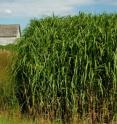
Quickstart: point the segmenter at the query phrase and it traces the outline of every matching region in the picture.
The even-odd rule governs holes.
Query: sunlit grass
[[[14,82],[10,79],[12,79],[11,76],[12,78],[11,73],[11,64],[13,56],[13,53],[11,51],[3,49],[0,49],[0,110],[3,110],[12,106],[13,104],[13,107],[15,103],[13,103],[17,101],[16,100],[14,94]]]
[[[24,30],[24,34],[18,42],[17,47],[15,47],[15,57],[13,58],[14,55],[12,50],[12,46],[8,46],[5,51],[5,47],[0,46],[0,108],[0,112],[4,112],[6,110],[9,114],[0,114],[0,123],[12,124],[19,123],[26,123],[31,124],[35,119],[35,123],[44,124],[51,124],[54,120],[53,124],[70,121],[74,124],[85,124],[111,122],[114,120],[113,124],[116,124],[115,116],[117,112],[117,96],[116,98],[117,90],[117,15],[115,14],[89,15],[81,13],[80,12],[79,16],[67,17],[52,17],[39,20],[32,20],[29,26]],[[15,95],[16,95],[21,109],[19,109]],[[31,120],[26,117],[30,117],[33,119]],[[13,59],[13,67],[11,65]],[[15,86],[13,80],[15,78]],[[14,72],[11,74],[11,70]],[[13,111],[9,113],[12,109]]]
[[[52,17],[39,20],[33,19],[30,24],[24,31],[24,34],[21,38],[17,45],[17,50],[18,56],[14,62],[13,71],[13,75],[15,79],[17,88],[16,86],[17,97],[21,106],[22,113],[35,114],[33,115],[39,114],[48,116],[52,119],[58,118],[64,120],[72,118],[75,114],[79,114],[80,118],[91,115],[92,121],[111,121],[113,117],[116,112],[117,102],[116,93],[117,95],[117,14],[108,14],[94,15],[81,13],[77,16],[69,17]]]
[[[53,121],[53,122],[48,119],[45,119],[41,117],[39,117],[34,120],[32,118],[28,117],[22,117],[20,113],[17,111],[12,112],[14,111],[9,112],[11,111],[7,111],[5,112],[0,112],[0,124],[63,124],[59,121]]]
[[[1,118],[0,116],[0,124],[36,124],[34,122],[27,120],[29,119],[25,120],[20,120],[14,119],[10,119],[3,117]]]

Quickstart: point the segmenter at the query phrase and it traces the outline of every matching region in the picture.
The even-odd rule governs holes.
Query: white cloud
[[[8,9],[6,9],[5,12],[7,14],[12,14],[12,10]]]
[[[74,6],[75,5],[79,5],[77,6],[82,5],[87,5],[95,3],[95,1],[93,0],[64,0],[66,4],[67,5]]]
[[[92,0],[38,0],[40,1],[36,0],[19,0],[21,1],[11,0],[7,0],[7,2],[2,1],[0,5],[0,10],[4,10],[5,9],[7,10],[5,11],[7,14],[11,14],[12,12],[12,16],[25,17],[31,17],[47,15],[52,15],[53,12],[56,15],[65,15],[73,13],[73,10],[74,6],[79,6],[85,4],[90,4],[94,1]],[[2,16],[6,16],[5,14],[0,11],[0,15]],[[8,2],[10,1],[10,3]],[[10,9],[7,9],[8,8]]]
[[[85,0],[19,0],[21,1],[13,0],[0,0],[0,16],[4,16],[21,17],[39,17],[45,15],[52,15],[54,13],[56,15],[64,15],[73,14],[74,12],[73,10],[75,6],[79,7],[83,5],[87,5],[102,4],[111,4],[111,5],[116,3],[117,4],[116,0]],[[5,10],[5,14],[4,12],[3,10]]]

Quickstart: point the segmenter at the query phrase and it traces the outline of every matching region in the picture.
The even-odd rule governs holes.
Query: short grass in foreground
[[[22,120],[15,120],[4,118],[0,118],[0,124],[34,124],[36,123],[26,120],[28,121],[24,120],[26,121]]]
[[[9,115],[9,114],[10,113],[6,112],[7,113],[4,112],[0,113],[0,124],[63,124],[61,122],[57,122],[57,121],[50,122],[50,120],[39,118],[38,118],[34,121],[33,119],[24,117],[21,117],[21,115],[17,113],[13,113],[13,115]]]

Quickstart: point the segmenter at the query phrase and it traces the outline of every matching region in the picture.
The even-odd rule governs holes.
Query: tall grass
[[[35,19],[31,21],[30,25],[24,30],[24,33],[17,45],[17,57],[13,65],[13,73],[16,83],[16,94],[20,104],[22,113],[33,113],[34,115],[38,114],[49,117],[52,119],[60,119],[69,121],[69,119],[73,119],[73,117],[81,118],[86,116],[92,118],[92,122],[103,120],[109,122],[113,117],[116,112],[117,104],[117,62],[117,14],[109,14],[93,15],[81,13],[77,16],[60,17],[50,17],[43,19],[39,20]]]
[[[11,77],[11,63],[13,55],[13,52],[3,49],[0,48],[0,112],[3,111],[5,111],[7,108],[7,110],[14,106],[15,103],[16,105],[15,101],[16,103],[16,99],[14,91],[14,84],[11,79],[12,75]]]

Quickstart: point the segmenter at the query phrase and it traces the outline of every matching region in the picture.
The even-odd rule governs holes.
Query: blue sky
[[[52,16],[54,12],[54,15],[61,16],[72,15],[80,13],[78,12],[80,11],[92,13],[101,13],[105,12],[109,13],[112,12],[116,12],[117,14],[117,0],[0,0],[0,23],[3,24],[17,24],[17,23],[21,25],[22,29],[27,25],[29,24],[29,20],[36,17],[36,18],[40,18],[48,16]]]

